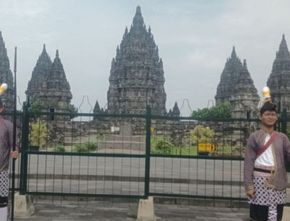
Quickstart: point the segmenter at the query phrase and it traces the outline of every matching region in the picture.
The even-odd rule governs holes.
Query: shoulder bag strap
[[[262,153],[264,153],[273,142],[276,138],[277,136],[277,132],[273,131],[271,136],[270,139],[265,143],[267,144],[262,145],[257,149],[256,154],[258,158]]]

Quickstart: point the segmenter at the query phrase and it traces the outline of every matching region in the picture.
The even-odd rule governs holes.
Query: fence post
[[[23,108],[23,114],[22,125],[21,150],[21,159],[20,178],[20,194],[25,194],[27,190],[27,170],[28,156],[27,149],[28,151],[29,133],[29,121],[28,104],[25,102],[24,101]]]
[[[287,135],[287,112],[285,108],[284,108],[282,112],[281,121],[282,121],[281,124],[281,131]]]
[[[151,142],[151,110],[150,106],[147,106],[146,109],[146,148],[145,155],[146,153],[145,160],[145,184],[144,193],[144,197],[147,198],[149,197],[149,193],[150,177],[150,160]]]

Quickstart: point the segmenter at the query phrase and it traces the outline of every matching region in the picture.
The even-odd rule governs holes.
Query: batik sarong
[[[0,172],[0,207],[7,206],[8,201],[9,187],[9,180],[8,171],[4,171]]]
[[[268,184],[268,179],[270,179],[271,174],[264,173],[254,172],[254,178],[253,180],[255,188],[255,197],[248,202],[251,204],[250,208],[250,215],[253,220],[270,221],[278,221],[282,219],[283,209],[283,205],[285,202],[286,194],[286,190],[281,190],[283,191],[276,190]]]

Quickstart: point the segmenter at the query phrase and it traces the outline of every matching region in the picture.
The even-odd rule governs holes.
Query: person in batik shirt
[[[5,108],[3,103],[1,99],[0,100],[0,220],[3,221],[7,221],[8,206],[9,184],[9,161],[10,157],[15,158],[19,157],[18,156],[18,151],[12,151],[13,141],[13,125],[10,121],[5,119],[3,115]]]

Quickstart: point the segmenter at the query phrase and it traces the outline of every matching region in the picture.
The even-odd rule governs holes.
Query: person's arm
[[[290,161],[290,142],[288,138],[284,133],[283,135],[283,142],[284,152],[285,156],[284,154],[285,160],[287,160],[289,163]]]
[[[244,182],[246,195],[251,198],[253,198],[255,194],[255,191],[253,181],[253,176],[254,164],[256,157],[256,153],[253,148],[256,144],[253,133],[251,135],[248,140],[245,152],[244,167]]]
[[[9,145],[11,150],[10,155],[12,158],[17,159],[18,157],[18,153],[19,153],[16,143],[15,144],[15,150],[13,150],[13,124],[11,123],[9,127]],[[17,134],[17,131],[16,132]]]

